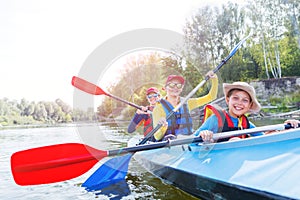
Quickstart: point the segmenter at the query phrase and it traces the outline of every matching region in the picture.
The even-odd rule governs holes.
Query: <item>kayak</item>
[[[172,185],[196,197],[204,199],[300,199],[300,191],[299,187],[300,173],[300,129],[288,129],[280,132],[238,140],[218,143],[205,144],[201,143],[195,144],[172,146],[168,148],[151,149],[134,153],[134,159],[147,170],[167,183]],[[131,139],[130,146],[134,143]]]

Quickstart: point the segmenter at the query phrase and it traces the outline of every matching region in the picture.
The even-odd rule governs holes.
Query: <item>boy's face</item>
[[[226,97],[226,102],[228,105],[229,110],[229,114],[234,117],[239,117],[244,114],[248,112],[250,109],[252,104],[251,99],[248,93],[244,91],[242,91],[234,90],[231,95],[230,97]]]

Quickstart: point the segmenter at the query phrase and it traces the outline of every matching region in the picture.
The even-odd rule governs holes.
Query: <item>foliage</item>
[[[278,97],[271,97],[270,96],[269,101],[272,106],[276,106],[276,105],[281,103],[282,102],[282,98]]]
[[[188,62],[194,63],[201,68],[202,72],[207,72],[212,66],[216,66],[222,59],[226,57],[233,46],[251,31],[254,33],[243,48],[239,50],[226,66],[220,70],[223,82],[238,81],[236,80],[249,81],[254,79],[277,78],[284,76],[300,76],[300,70],[299,63],[300,40],[299,21],[300,17],[298,1],[290,1],[278,0],[274,1],[252,0],[248,0],[248,6],[244,7],[240,5],[229,3],[221,7],[206,7],[198,10],[198,12],[188,20],[184,29],[185,39],[187,47],[184,54]]]
[[[86,112],[79,110],[75,110],[73,111],[71,107],[60,99],[55,100],[55,102],[49,102],[43,101],[37,102],[30,102],[23,98],[20,102],[13,100],[9,100],[8,98],[0,99],[0,124],[5,126],[8,125],[24,125],[46,123],[50,124],[61,123],[67,123],[75,121],[85,121],[92,120],[94,112],[88,111],[90,112]]]
[[[145,91],[147,87],[156,86],[160,88],[164,86],[164,81],[169,74],[181,74],[186,78],[186,84],[182,96],[186,95],[202,81],[206,73],[221,63],[223,59],[227,57],[234,46],[252,31],[252,35],[220,71],[218,74],[220,82],[246,81],[249,82],[253,80],[277,78],[284,76],[300,76],[300,33],[299,29],[300,11],[300,5],[299,1],[295,0],[288,1],[284,0],[266,1],[262,0],[248,0],[247,5],[237,4],[229,2],[218,7],[208,7],[201,8],[190,17],[183,28],[184,38],[184,48],[181,49],[181,56],[170,53],[159,53],[156,51],[144,53],[129,57],[120,74],[120,78],[117,83],[109,88],[110,93],[115,94],[123,99],[133,102],[139,105],[147,105],[148,103],[145,97]],[[103,102],[98,108],[98,114],[105,118],[114,118],[122,114],[124,118],[131,118],[135,111],[135,109],[114,100],[107,98]],[[285,110],[289,104],[289,100],[281,101],[271,97],[271,102]],[[201,96],[208,92],[210,82],[197,92],[195,96]]]
[[[271,96],[269,99],[269,101],[270,105],[276,107],[274,108],[264,108],[263,111],[266,112],[274,113],[287,112],[292,111],[290,110],[300,109],[300,93],[299,91],[291,94],[286,94],[285,96],[281,97]]]

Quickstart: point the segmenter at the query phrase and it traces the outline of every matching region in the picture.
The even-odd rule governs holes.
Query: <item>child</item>
[[[256,95],[254,88],[245,82],[235,82],[231,84],[225,83],[223,85],[223,91],[225,96],[225,100],[228,106],[228,112],[219,109],[210,105],[208,105],[205,111],[206,113],[210,111],[214,114],[206,119],[202,125],[195,133],[196,136],[201,136],[204,142],[214,142],[212,138],[213,133],[230,131],[242,129],[254,128],[256,126],[251,123],[245,115],[246,113],[250,112],[255,113],[259,112],[261,106],[257,100]],[[243,135],[239,137],[234,137],[229,140],[244,138],[252,136],[264,135],[261,131],[260,133],[255,133],[248,135]],[[284,123],[291,123],[293,127],[296,127],[298,120],[288,120]]]
[[[184,135],[190,135],[193,133],[192,126],[192,120],[190,114],[190,110],[194,109],[212,101],[217,97],[218,83],[218,79],[216,75],[211,71],[206,75],[211,78],[212,82],[211,88],[208,94],[202,97],[194,98],[189,99],[185,104],[167,120],[166,121],[166,117],[176,106],[180,104],[181,100],[182,100],[180,96],[183,89],[185,83],[185,79],[181,76],[177,75],[169,75],[166,82],[164,89],[166,90],[166,96],[160,100],[153,111],[153,123],[154,127],[158,124],[164,125],[154,134],[154,138],[151,140],[158,141],[165,139],[173,139],[177,137],[177,135],[183,134]]]
[[[151,87],[147,89],[146,94],[147,99],[150,105],[145,107],[143,106],[142,105],[142,110],[137,110],[128,127],[128,133],[132,133],[137,130],[135,129],[142,124],[143,124],[144,128],[144,136],[145,136],[153,129],[153,125],[152,118],[151,114],[147,112],[148,110],[153,111],[154,108],[156,104],[160,99],[160,94],[158,89],[154,87]]]

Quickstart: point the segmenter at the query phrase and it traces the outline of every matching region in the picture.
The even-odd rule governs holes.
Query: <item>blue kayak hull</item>
[[[300,199],[300,131],[298,128],[277,133],[235,141],[212,144],[184,145],[167,148],[137,152],[134,157],[137,161],[149,171],[155,175],[183,190],[197,197],[207,199]]]

